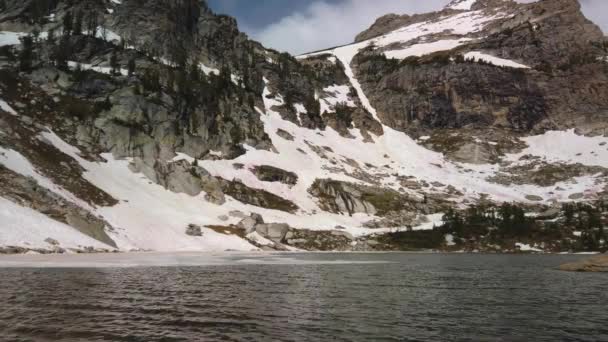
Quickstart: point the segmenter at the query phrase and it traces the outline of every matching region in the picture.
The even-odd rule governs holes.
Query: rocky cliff
[[[606,193],[608,158],[605,133],[608,111],[608,46],[602,32],[584,17],[576,0],[540,1],[529,5],[497,0],[455,1],[439,12],[409,16],[389,15],[381,18],[350,45],[298,57],[265,48],[239,31],[235,19],[213,13],[204,2],[192,0],[82,0],[5,0],[0,11],[0,163],[2,218],[0,245],[9,251],[174,250],[325,249],[480,248],[449,229],[444,214],[482,204],[486,209],[513,201],[532,214],[561,208],[563,202],[601,203]],[[600,228],[594,220],[582,220],[589,224],[579,229],[564,221],[559,239],[577,239]],[[516,239],[499,238],[483,244],[504,243],[503,249],[515,249]],[[386,233],[413,235],[414,246]],[[529,230],[546,244],[548,235]],[[595,240],[602,247],[606,242],[598,230]],[[564,249],[582,248],[569,243]]]

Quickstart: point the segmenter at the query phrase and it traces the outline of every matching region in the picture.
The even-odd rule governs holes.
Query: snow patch
[[[464,55],[465,59],[469,59],[477,62],[479,61],[483,61],[491,64],[497,66],[525,69],[529,69],[529,67],[527,66],[510,60],[497,57],[477,51],[471,51]]]
[[[17,112],[6,102],[0,99],[0,109],[13,115],[17,115]]]
[[[603,136],[591,137],[576,134],[574,129],[564,131],[549,131],[541,135],[526,137],[521,139],[529,146],[521,152],[516,154],[507,155],[506,160],[517,163],[521,157],[528,155],[540,157],[545,161],[549,163],[554,163],[558,162],[567,163],[579,163],[590,166],[595,166],[608,167],[608,138]]]
[[[246,236],[247,238],[248,239],[262,246],[266,246],[271,247],[275,246],[274,242],[264,237],[257,232],[252,232]]]
[[[461,39],[441,40],[436,42],[416,44],[400,50],[389,50],[384,53],[387,58],[404,59],[408,57],[414,56],[418,56],[418,57],[440,51],[444,51],[451,50],[468,42],[472,40],[468,38],[463,38]]]
[[[41,186],[53,192],[62,197],[66,200],[89,210],[94,210],[87,203],[81,200],[75,195],[54,183],[53,181],[39,173],[31,163],[22,155],[18,152],[11,149],[6,149],[0,146],[0,163],[10,170],[26,177],[30,177],[36,181]]]
[[[15,45],[19,45],[20,43],[19,37],[20,38],[27,35],[26,33],[18,32],[17,32],[0,31],[0,46]]]
[[[68,61],[68,67],[72,69],[75,69],[80,68],[83,70],[91,70],[100,73],[104,74],[108,74],[108,75],[112,73],[112,68],[108,66],[102,66],[83,63],[76,62],[72,61]],[[128,70],[126,69],[121,68],[120,67],[119,72],[122,76],[128,76]]]
[[[455,237],[451,234],[446,234],[444,238],[447,246],[455,246],[456,244],[454,240]]]
[[[470,10],[474,3],[475,4],[477,0],[453,0],[453,1],[449,3],[446,7],[447,9],[460,10]]]
[[[59,247],[64,248],[83,249],[86,247],[92,247],[96,249],[104,249],[113,250],[114,248],[109,246],[94,239],[63,223],[54,220],[32,209],[21,206],[4,198],[0,197],[0,240],[0,246],[19,246],[36,249],[52,249],[54,246],[45,241],[48,238],[56,240],[60,243]]]
[[[344,104],[350,107],[356,107],[355,102],[349,97],[350,89],[349,85],[333,85],[323,89],[323,92],[329,95],[320,99],[321,113],[334,113],[336,105],[340,104]]]
[[[528,244],[520,243],[516,243],[515,245],[520,251],[525,252],[543,252],[543,250],[541,249],[536,248]]]

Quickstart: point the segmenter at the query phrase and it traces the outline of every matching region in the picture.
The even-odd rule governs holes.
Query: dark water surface
[[[300,255],[282,255],[267,258],[231,256],[222,265],[118,268],[0,268],[0,341],[326,341],[608,341],[608,274],[567,273],[554,270],[559,264],[582,258],[577,256],[436,255],[417,254],[304,254]]]

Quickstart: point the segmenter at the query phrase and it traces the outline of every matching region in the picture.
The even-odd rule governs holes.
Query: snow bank
[[[528,244],[518,243],[515,244],[515,245],[520,251],[525,252],[543,252],[543,250],[541,249],[535,248]]]
[[[6,149],[0,146],[0,163],[10,170],[26,177],[30,177],[38,182],[39,185],[53,192],[68,201],[88,210],[92,210],[93,208],[89,206],[87,202],[81,200],[76,196],[64,189],[60,186],[53,183],[53,181],[39,173],[29,161],[29,160],[19,153],[11,149]]]
[[[17,112],[6,102],[0,99],[0,109],[13,115],[17,115]]]
[[[350,107],[356,107],[355,103],[348,95],[350,92],[350,87],[347,85],[334,85],[324,88],[324,92],[329,95],[319,99],[321,109],[321,113],[335,113],[335,106],[338,104],[344,104]]]
[[[566,131],[550,131],[540,135],[528,137],[521,139],[529,146],[519,153],[508,155],[506,159],[513,162],[518,162],[521,157],[528,155],[540,157],[549,163],[559,162],[572,164],[573,163],[580,163],[584,165],[595,166],[608,167],[608,137],[599,136],[595,137],[589,137],[576,134],[574,129]]]
[[[465,59],[471,59],[475,61],[483,61],[491,64],[497,66],[516,68],[529,69],[529,67],[525,65],[506,59],[504,59],[487,54],[477,51],[471,51],[464,55]]]
[[[441,51],[451,50],[472,40],[467,38],[461,38],[463,39],[442,40],[434,42],[428,43],[424,43],[416,44],[400,50],[389,50],[384,53],[387,58],[404,59],[408,57],[415,56],[419,57],[425,55]]]
[[[86,247],[92,247],[98,249],[113,249],[113,248],[85,235],[77,230],[63,223],[53,220],[46,216],[32,209],[20,206],[0,196],[0,246],[20,246],[35,249],[52,249],[54,246],[44,241],[48,238],[56,240],[60,243],[59,247],[66,248],[84,249]]]
[[[471,10],[472,5],[476,3],[476,0],[455,0],[446,6],[446,8],[456,10]]]
[[[0,46],[12,45],[16,45],[20,44],[20,42],[19,38],[20,38],[27,35],[25,34],[27,33],[17,32],[0,31]]]
[[[75,61],[69,61],[68,63],[68,67],[72,69],[76,69],[79,67],[83,70],[90,70],[104,74],[111,74],[112,70],[112,68],[108,66],[102,66],[83,63],[73,62]],[[122,76],[127,76],[128,74],[128,70],[126,69],[120,68],[119,71]]]

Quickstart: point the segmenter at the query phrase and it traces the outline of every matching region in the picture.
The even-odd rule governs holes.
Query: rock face
[[[563,271],[582,272],[608,272],[608,256],[603,255],[581,261],[562,265],[558,268]]]
[[[238,181],[230,181],[220,180],[222,184],[222,189],[224,193],[242,202],[264,208],[283,211],[293,213],[298,210],[298,206],[289,200],[282,198],[265,190],[252,188]]]
[[[603,132],[605,125],[598,123],[608,115],[608,70],[600,58],[606,54],[605,39],[600,29],[591,23],[582,15],[578,2],[574,0],[542,1],[526,5],[516,5],[511,2],[498,2],[499,7],[490,1],[478,1],[475,6],[483,11],[493,11],[497,8],[512,12],[513,16],[488,25],[484,30],[489,35],[478,43],[449,51],[443,51],[421,57],[411,57],[400,62],[384,58],[371,49],[362,52],[354,60],[358,77],[383,123],[403,131],[431,130],[469,127],[484,128],[495,127],[526,132],[568,128],[575,125],[590,131]],[[532,69],[499,68],[457,58],[471,50],[479,50],[498,57],[523,62]],[[388,16],[376,23],[362,38],[415,22],[421,22],[423,18]],[[594,90],[588,93],[587,82],[594,84]],[[434,14],[435,20],[451,9]],[[436,40],[449,38],[445,36],[432,38]]]

